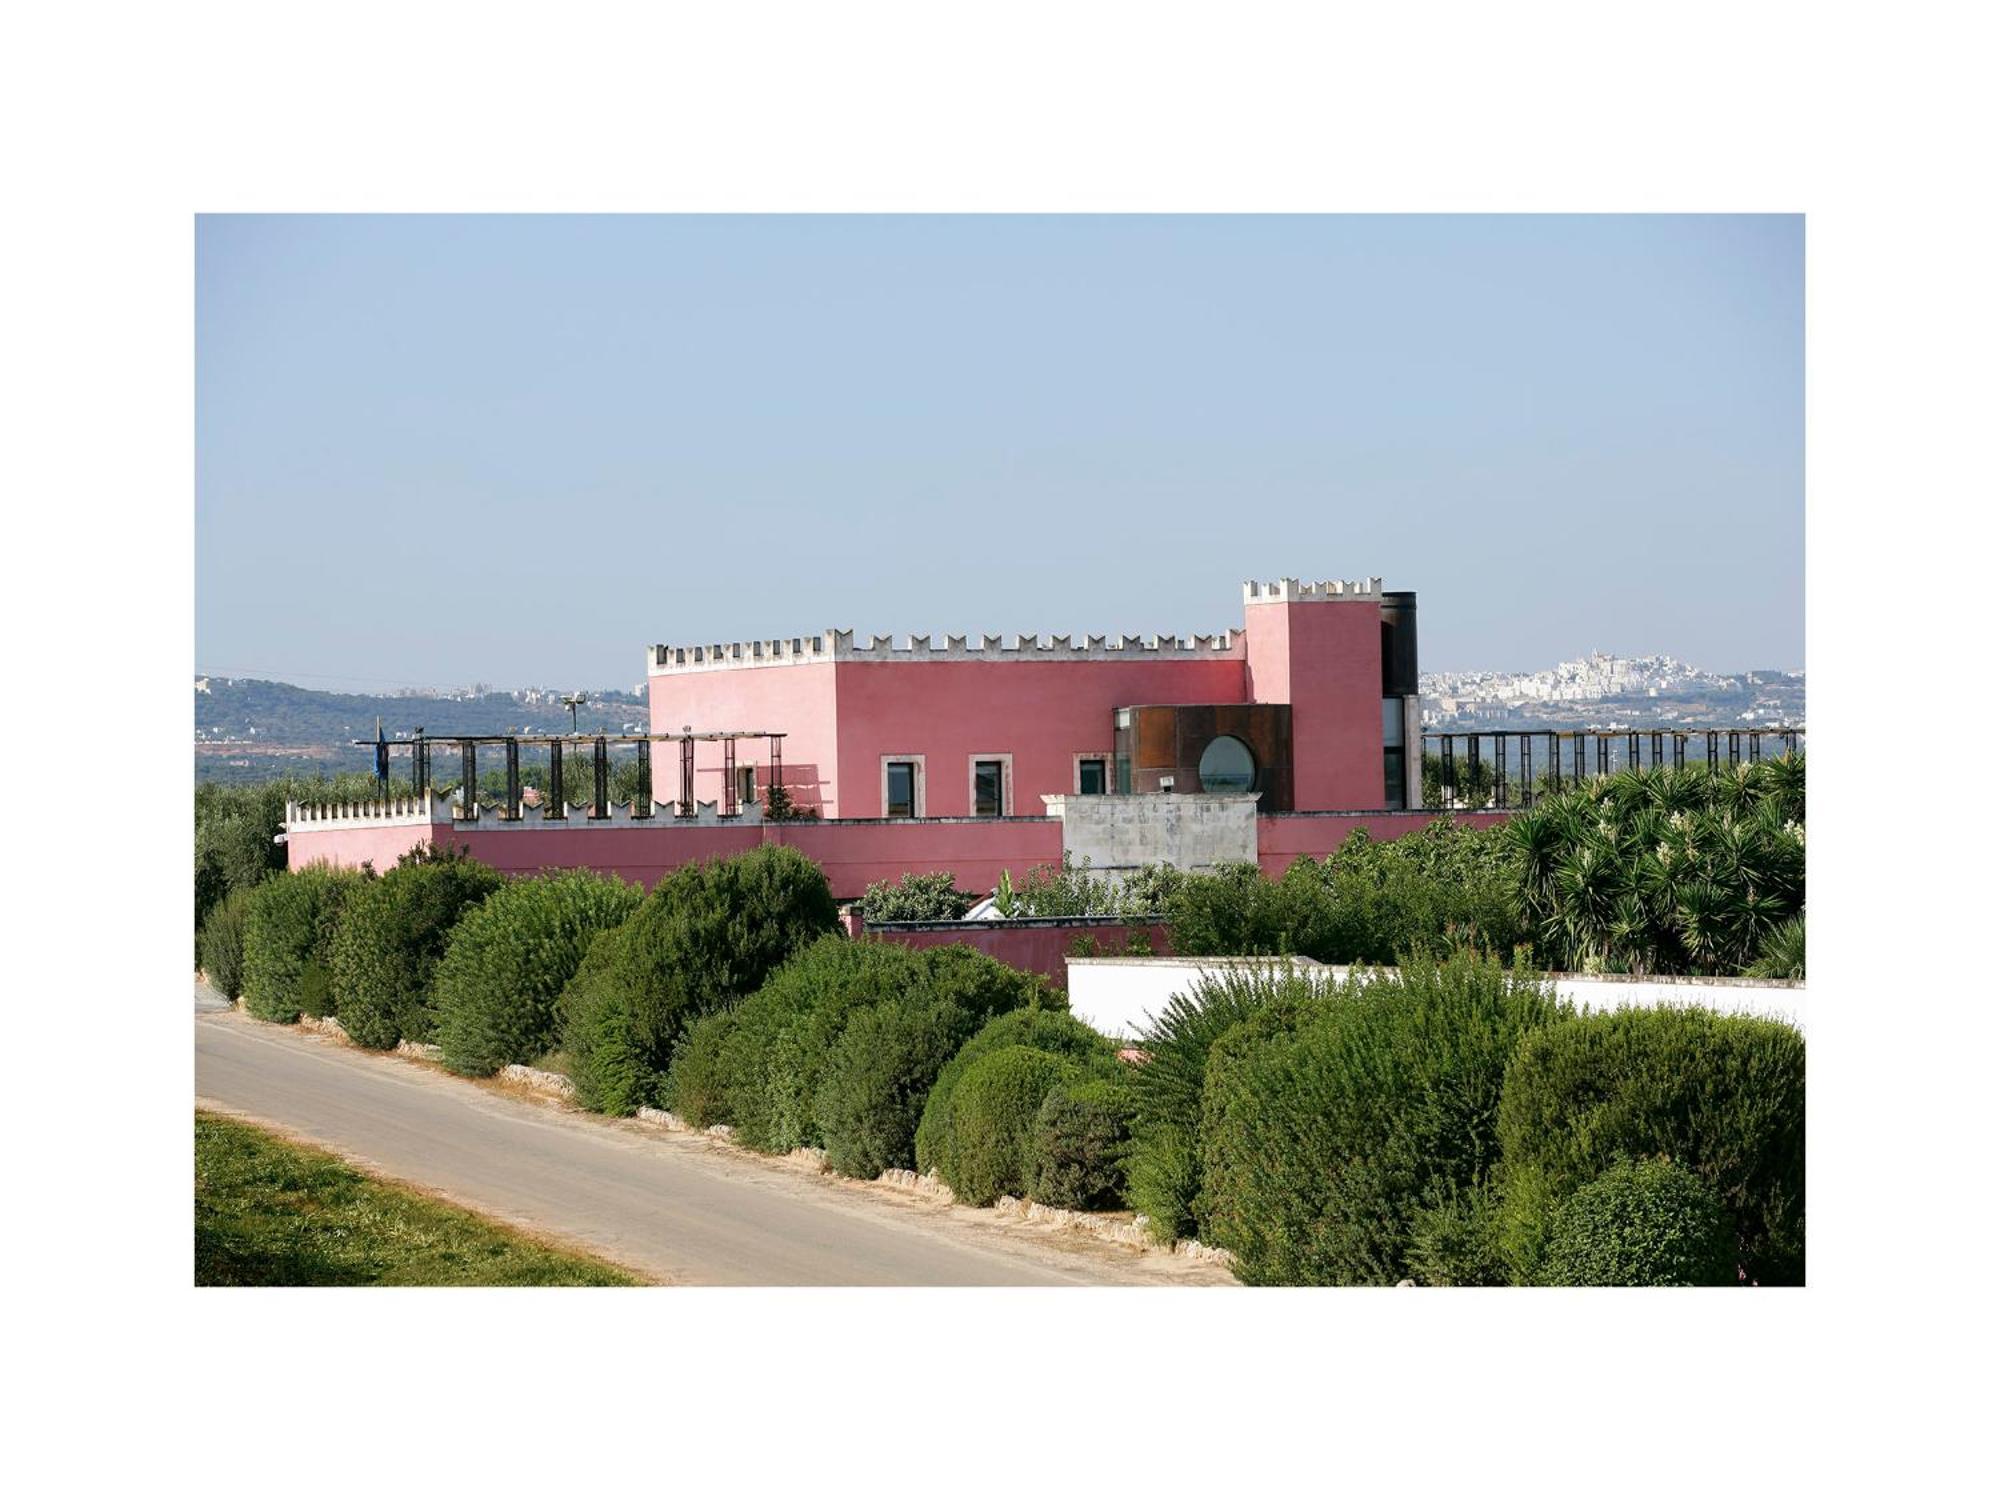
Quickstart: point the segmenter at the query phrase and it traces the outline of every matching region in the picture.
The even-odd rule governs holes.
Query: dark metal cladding
[[[1382,697],[1404,697],[1418,693],[1417,595],[1412,591],[1391,591],[1383,593],[1380,608],[1381,625]]]
[[[591,817],[602,820],[609,816],[608,794],[609,790],[609,778],[608,751],[606,739],[600,735],[593,743],[593,795]]]

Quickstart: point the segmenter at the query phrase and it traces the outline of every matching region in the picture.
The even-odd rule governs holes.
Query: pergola
[[[652,817],[653,797],[651,743],[668,742],[680,744],[680,795],[675,806],[678,818],[695,818],[695,745],[702,741],[720,742],[723,748],[723,790],[717,808],[723,817],[739,813],[736,779],[736,743],[761,738],[769,743],[770,785],[781,784],[783,731],[760,730],[683,731],[676,733],[511,735],[428,733],[419,725],[407,738],[386,739],[379,730],[376,739],[351,743],[375,749],[375,774],[386,790],[391,753],[406,748],[411,756],[413,793],[420,797],[431,789],[431,751],[436,744],[457,744],[462,764],[462,815],[471,816],[478,789],[477,760],[480,746],[499,746],[504,749],[507,781],[503,817],[518,820],[522,815],[519,750],[523,744],[549,748],[550,785],[544,819],[561,821],[568,813],[564,793],[564,748],[590,750],[592,795],[587,816],[608,818],[610,746],[631,744],[649,747],[639,760],[642,768],[641,795],[632,809],[634,818]]]

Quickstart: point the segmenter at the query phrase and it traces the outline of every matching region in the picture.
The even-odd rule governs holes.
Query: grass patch
[[[232,1119],[199,1111],[195,1114],[195,1281],[198,1286],[467,1285],[636,1285],[637,1279],[607,1262],[546,1246],[506,1226],[359,1172],[324,1151],[298,1145]]]

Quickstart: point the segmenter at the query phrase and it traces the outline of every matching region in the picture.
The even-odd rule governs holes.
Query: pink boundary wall
[[[370,826],[295,826],[287,832],[288,863],[293,869],[317,862],[356,868],[366,860],[380,871],[392,867],[399,855],[424,842],[465,846],[474,857],[509,875],[563,868],[592,868],[650,887],[671,870],[692,861],[740,853],[762,844],[792,845],[822,866],[837,899],[857,899],[872,882],[919,872],[951,871],[961,890],[992,891],[1004,869],[1020,877],[1035,865],[1061,861],[1063,824],[1052,818],[867,820],[683,826],[663,817],[651,825],[590,826],[578,819],[558,825],[535,820],[504,827],[416,821]],[[1348,814],[1278,814],[1257,819],[1258,861],[1266,875],[1279,876],[1300,856],[1324,857],[1360,827],[1382,840],[1421,829],[1438,814],[1367,812]],[[1459,814],[1457,820],[1481,828],[1505,820],[1506,812]]]
[[[949,924],[900,924],[862,929],[864,937],[921,949],[960,943],[1019,970],[1040,973],[1060,989],[1067,987],[1067,962],[1070,945],[1080,936],[1093,939],[1110,954],[1122,954],[1134,930],[1145,934],[1155,955],[1171,952],[1166,925],[1082,921],[1041,923],[1004,922]]]
[[[761,844],[792,845],[822,866],[837,899],[856,899],[876,880],[897,880],[907,873],[950,870],[963,889],[991,891],[1004,869],[1021,875],[1034,865],[1061,861],[1061,824],[1053,819],[952,820],[765,823],[687,827],[664,816],[651,826],[524,823],[500,828],[442,821],[405,823],[384,827],[294,827],[287,834],[288,863],[293,869],[317,862],[353,868],[368,860],[380,871],[392,866],[399,855],[425,842],[461,846],[477,859],[510,876],[560,868],[590,868],[650,887],[666,874],[688,862],[742,853]]]

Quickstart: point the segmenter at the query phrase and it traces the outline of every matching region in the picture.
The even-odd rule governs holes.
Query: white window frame
[[[758,800],[757,793],[756,762],[752,761],[747,763],[739,762],[735,768],[739,783],[737,790],[737,801],[739,808],[756,805]],[[745,781],[749,782],[747,793],[743,785]]]
[[[1073,756],[1072,791],[1074,795],[1083,795],[1081,784],[1081,765],[1086,761],[1101,761],[1104,769],[1104,792],[1107,796],[1115,791],[1115,757],[1112,751],[1077,752]]]
[[[988,752],[969,755],[967,762],[967,783],[968,797],[966,806],[967,816],[981,816],[977,811],[977,767],[980,762],[999,762],[1001,767],[1001,806],[998,816],[1007,817],[1015,805],[1013,777],[1013,755],[1006,752]]]
[[[914,765],[913,788],[913,817],[926,817],[926,782],[925,755],[918,753],[891,753],[880,756],[879,787],[879,803],[880,815],[885,818],[892,816],[888,811],[887,773],[890,763],[910,762]]]

